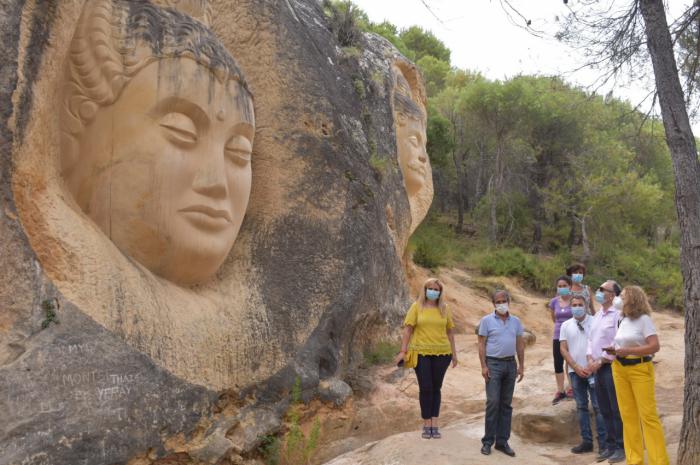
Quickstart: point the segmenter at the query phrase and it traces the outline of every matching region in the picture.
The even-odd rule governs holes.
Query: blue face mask
[[[571,277],[573,282],[576,283],[581,283],[583,280],[584,275],[580,273],[573,273]]]
[[[602,304],[604,301],[605,294],[601,291],[597,291],[595,295],[595,299],[597,302]]]
[[[440,295],[440,291],[432,289],[427,289],[426,292],[426,298],[429,300],[433,301],[438,299]]]
[[[577,318],[578,319],[582,318],[586,313],[584,307],[582,306],[572,306],[571,309],[573,317]]]
[[[562,287],[564,288],[557,288],[558,295],[562,296],[566,296],[570,295],[570,288],[566,287]]]

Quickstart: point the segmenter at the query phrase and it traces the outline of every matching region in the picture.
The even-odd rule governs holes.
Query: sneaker
[[[441,434],[439,431],[439,427],[431,427],[431,437],[434,439],[439,439],[441,438]]]
[[[552,405],[556,405],[557,404],[562,400],[567,398],[567,397],[566,393],[562,392],[557,392],[555,395],[555,396],[552,401]]]
[[[618,449],[608,458],[608,462],[611,463],[616,463],[625,461],[625,453],[623,449]]]
[[[582,442],[582,443],[576,446],[571,449],[571,452],[575,454],[579,454],[591,452],[593,451],[593,444],[589,442]]]
[[[613,453],[615,451],[608,449],[602,449],[599,453],[596,458],[596,462],[602,462],[609,458]]]
[[[428,426],[425,426],[424,425],[423,430],[421,437],[425,439],[430,439],[432,436],[432,428]]]

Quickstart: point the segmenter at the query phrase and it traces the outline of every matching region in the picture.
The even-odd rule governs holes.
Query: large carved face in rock
[[[232,58],[206,28],[174,11],[155,7],[149,3],[98,0],[87,5],[71,47],[64,126],[63,171],[66,184],[80,207],[123,252],[160,276],[183,285],[200,283],[211,277],[225,260],[236,238],[247,207],[251,186],[251,157],[254,127],[252,98]],[[148,42],[156,31],[164,33],[158,44]],[[188,19],[191,28],[178,30],[177,25]],[[106,87],[99,89],[93,81],[103,79]]]
[[[432,174],[427,151],[425,97],[422,84],[415,66],[407,62],[399,61],[392,68],[394,78],[393,103],[396,133],[397,155],[411,209],[412,219],[411,233],[426,215],[433,198]]]

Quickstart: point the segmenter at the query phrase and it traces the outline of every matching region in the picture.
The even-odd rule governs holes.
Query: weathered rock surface
[[[9,0],[0,5],[0,50],[3,62],[0,78],[0,429],[0,464],[91,465],[153,462],[165,456],[194,457],[208,464],[254,447],[259,436],[278,429],[285,398],[296,377],[301,379],[304,399],[314,397],[319,380],[344,377],[358,361],[358,347],[400,319],[409,299],[400,259],[411,229],[411,212],[398,166],[391,101],[391,65],[397,52],[384,40],[370,36],[358,44],[359,58],[339,48],[318,3],[312,0],[266,1],[216,0],[204,10],[196,8],[201,1],[159,2],[204,12],[201,18],[211,18],[211,29],[237,60],[254,95],[256,130],[252,161],[252,190],[248,209],[232,251],[212,280],[194,287],[183,287],[156,276],[122,253],[73,203],[59,175],[59,98],[66,53],[84,2],[80,0],[26,2]],[[330,399],[343,399],[345,390],[329,388]],[[224,390],[236,402],[217,401]]]

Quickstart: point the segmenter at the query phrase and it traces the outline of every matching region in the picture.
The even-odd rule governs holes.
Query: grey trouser
[[[487,358],[486,363],[490,373],[490,378],[486,383],[485,435],[482,439],[482,444],[503,444],[507,442],[510,436],[511,429],[512,409],[511,405],[517,374],[517,366],[515,360],[509,361],[502,361]]]

